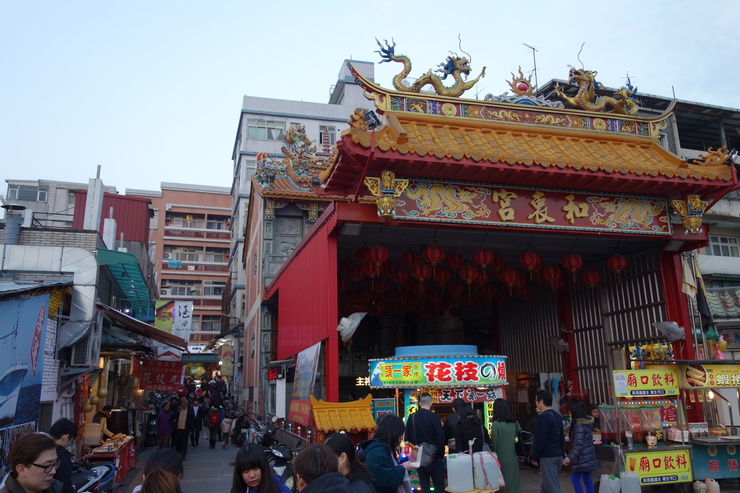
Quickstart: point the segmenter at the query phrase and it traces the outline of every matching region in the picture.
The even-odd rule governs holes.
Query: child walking
[[[222,448],[227,450],[228,446],[232,421],[229,414],[227,414],[221,423],[221,430],[223,442]]]

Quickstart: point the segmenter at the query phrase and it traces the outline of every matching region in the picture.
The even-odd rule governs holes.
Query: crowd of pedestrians
[[[454,413],[443,422],[433,411],[431,394],[423,393],[419,399],[419,408],[406,422],[392,414],[381,415],[371,439],[355,444],[344,432],[327,436],[323,444],[304,447],[293,463],[297,491],[308,493],[411,493],[410,471],[417,470],[421,492],[445,491],[444,447],[451,452],[465,453],[486,450],[496,453],[505,483],[505,493],[521,493],[519,459],[514,445],[522,429],[504,398],[495,400],[490,435],[471,405],[460,400],[453,402]],[[159,415],[160,448],[151,454],[145,467],[141,484],[132,493],[181,493],[180,484],[188,449],[199,447],[200,432],[207,431],[211,450],[221,440],[223,449],[228,447],[231,422],[222,405],[217,406],[194,395],[183,395],[165,403]],[[529,460],[540,471],[540,492],[545,493],[561,493],[559,477],[562,466],[570,467],[574,493],[595,493],[591,475],[597,466],[592,436],[596,416],[588,414],[582,401],[572,401],[568,407],[571,418],[570,451],[566,454],[562,416],[552,408],[552,396],[543,389],[535,396],[536,416]],[[73,456],[67,449],[74,441],[78,431],[75,422],[60,418],[47,433],[31,433],[16,440],[10,452],[9,459],[12,470],[0,493],[76,493],[70,481]],[[272,470],[264,450],[257,444],[247,443],[236,452],[231,493],[291,493],[289,489]],[[412,465],[401,452],[402,441],[413,446],[430,447],[432,460],[422,468]]]

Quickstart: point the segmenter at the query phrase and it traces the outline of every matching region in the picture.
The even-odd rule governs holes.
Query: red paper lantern
[[[484,269],[493,262],[494,257],[494,253],[490,249],[484,248],[479,248],[473,252],[472,258],[475,264],[479,265],[483,269]]]
[[[563,257],[562,263],[565,269],[573,273],[577,272],[581,268],[583,264],[582,258],[579,254],[575,253],[569,253]]]
[[[382,264],[376,264],[371,261],[366,261],[362,266],[363,273],[367,276],[372,278],[377,277],[381,274],[382,270]]]
[[[466,264],[459,268],[458,274],[462,280],[466,282],[469,285],[478,278],[479,274],[478,268],[470,264]]]
[[[368,248],[367,247],[363,247],[358,250],[357,251],[355,255],[356,260],[362,264],[370,260],[369,256],[370,252]]]
[[[440,261],[444,260],[445,254],[444,250],[438,246],[434,245],[431,245],[424,249],[423,253],[423,257],[426,262],[430,263],[434,269]]]
[[[434,273],[434,279],[440,286],[444,286],[451,279],[451,275],[450,271],[442,268],[439,268]]]
[[[552,265],[543,268],[542,275],[543,279],[551,283],[556,281],[562,277],[562,271],[559,267]]]
[[[608,258],[607,264],[610,269],[618,273],[626,269],[628,265],[628,261],[626,257],[620,254],[615,254]]]
[[[369,260],[376,264],[381,264],[385,263],[388,259],[389,255],[388,250],[385,246],[379,245],[375,245],[369,249]]]
[[[491,263],[490,266],[493,270],[498,271],[504,267],[505,267],[506,263],[506,262],[503,256],[494,253],[494,255]]]
[[[402,254],[401,259],[403,263],[409,267],[413,267],[419,263],[419,255],[417,251],[412,250],[408,250]]]
[[[500,281],[505,284],[511,289],[517,281],[519,274],[517,270],[512,268],[508,268],[499,272],[498,276]]]
[[[513,287],[517,289],[519,289],[525,286],[527,281],[525,276],[518,272],[517,273],[517,277],[514,283]]]
[[[586,270],[582,275],[582,281],[593,289],[600,281],[600,275],[598,271],[594,270]]]
[[[461,255],[457,253],[453,252],[446,257],[446,264],[453,270],[457,269],[463,265],[463,259]]]
[[[520,264],[524,267],[531,273],[538,267],[542,264],[542,258],[537,252],[530,250],[523,252],[520,256]]]
[[[388,273],[393,281],[400,284],[407,280],[409,277],[409,273],[407,269],[397,266],[396,266]]]
[[[432,269],[430,265],[426,263],[418,263],[412,267],[411,273],[414,278],[420,281],[422,281],[428,278],[432,275]]]

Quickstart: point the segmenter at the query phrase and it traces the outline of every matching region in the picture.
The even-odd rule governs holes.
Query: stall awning
[[[120,289],[124,294],[136,318],[143,320],[153,317],[153,304],[147,284],[138,262],[138,258],[130,253],[98,248],[96,255],[97,265],[105,265],[110,271]]]
[[[338,403],[327,402],[310,397],[313,415],[317,428],[325,433],[342,431],[353,432],[375,429],[376,424],[373,418],[372,409],[372,395],[368,394],[365,398],[354,401]]]
[[[182,351],[187,351],[187,341],[127,315],[106,305],[98,303],[97,308],[115,324],[129,331],[145,337],[147,337],[166,345]]]

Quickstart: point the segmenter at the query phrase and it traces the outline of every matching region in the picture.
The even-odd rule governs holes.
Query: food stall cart
[[[477,355],[477,347],[466,345],[420,346],[397,347],[393,358],[377,359],[370,360],[370,388],[393,388],[403,392],[403,414],[405,418],[416,410],[416,401],[415,396],[422,392],[428,392],[432,395],[434,407],[450,406],[456,398],[460,398],[472,404],[477,403],[491,404],[496,398],[505,397],[503,387],[507,384],[506,356]]]
[[[637,474],[641,485],[647,486],[689,482],[693,480],[692,471],[691,445],[683,431],[685,427],[680,396],[678,366],[674,364],[649,366],[645,369],[617,370],[613,372],[615,403],[614,408],[602,408],[602,445],[597,445],[597,456],[602,460],[614,455],[617,463],[611,471],[622,470]]]
[[[126,477],[128,472],[136,467],[136,455],[134,437],[122,434],[118,434],[105,441],[102,445],[96,447],[89,453],[85,455],[85,458],[91,461],[110,461],[114,463],[116,470],[114,479],[115,483],[119,483]]]
[[[692,446],[692,456],[693,474],[698,480],[739,478],[740,474],[738,450],[740,446],[740,436],[736,427],[739,423],[735,418],[738,412],[740,388],[740,365],[730,361],[714,360],[680,361],[678,365],[681,381],[681,388],[687,392],[689,402],[703,402],[708,421],[699,423],[688,423],[689,438]],[[724,391],[730,398],[723,396]]]

